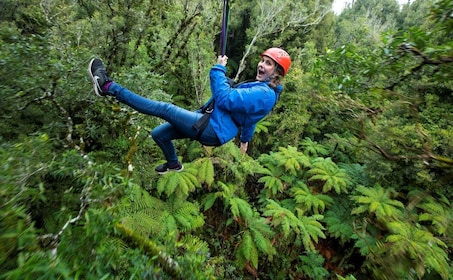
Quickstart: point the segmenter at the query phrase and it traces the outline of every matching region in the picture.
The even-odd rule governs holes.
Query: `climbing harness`
[[[211,98],[211,101],[207,104],[201,108],[201,113],[204,115],[195,123],[194,123],[192,127],[198,132],[195,138],[197,140],[199,140],[203,132],[207,126],[211,115],[212,111],[213,113],[215,100]]]

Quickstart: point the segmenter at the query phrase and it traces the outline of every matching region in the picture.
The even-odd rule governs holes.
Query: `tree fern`
[[[303,210],[299,209],[296,209],[298,219],[302,222],[299,226],[300,230],[302,234],[299,235],[305,248],[308,248],[315,251],[314,243],[318,242],[319,238],[326,238],[326,237],[323,231],[325,229],[319,221],[323,219],[323,215],[318,215],[306,216]]]
[[[235,218],[240,217],[246,220],[252,219],[253,215],[253,211],[250,204],[245,200],[238,197],[233,197],[228,201],[230,206],[231,212]]]
[[[196,177],[197,173],[197,169],[193,168],[190,164],[186,164],[185,170],[181,172],[170,172],[162,176],[158,179],[157,186],[157,190],[159,194],[165,193],[168,196],[175,195],[181,197],[181,198],[186,197],[198,186],[201,186]]]
[[[138,234],[121,224],[116,224],[116,228],[121,232],[128,242],[134,245],[142,248],[151,256],[156,256],[159,262],[162,266],[166,272],[176,279],[183,279],[181,270],[179,264],[177,263],[164,252],[162,250],[158,245],[151,240]]]
[[[364,230],[365,231],[356,231],[351,237],[356,240],[354,244],[354,247],[359,249],[360,254],[363,256],[367,256],[371,254],[371,255],[377,250],[378,244],[382,244],[382,243],[377,236],[372,235],[368,232]]]
[[[334,189],[337,194],[340,194],[342,192],[347,192],[347,187],[350,183],[350,180],[346,172],[338,167],[330,158],[317,158],[313,161],[311,169],[307,172],[310,176],[309,181],[319,181],[323,182],[322,192],[328,192],[333,189]]]
[[[310,156],[316,156],[314,157],[320,156],[324,156],[328,154],[328,150],[322,145],[314,141],[307,137],[305,139],[301,141],[301,144],[304,150],[304,153]]]
[[[187,232],[195,229],[200,228],[204,225],[204,219],[200,212],[199,206],[196,202],[180,201],[177,205],[173,215],[178,222],[180,226],[177,227],[183,231],[183,232]]]
[[[319,280],[328,278],[329,273],[323,266],[325,260],[322,256],[315,252],[309,252],[305,255],[299,256],[299,260],[301,264],[298,264],[297,269],[306,277],[310,279],[314,279]]]
[[[273,175],[262,176],[258,181],[260,183],[264,183],[264,187],[266,192],[266,198],[271,198],[275,197],[278,193],[282,193],[284,190],[284,185],[281,179],[278,178]]]
[[[255,133],[259,133],[262,132],[267,133],[268,131],[268,127],[272,125],[272,123],[268,121],[264,120],[262,120],[258,122],[255,129]]]
[[[249,227],[252,233],[253,239],[259,251],[263,252],[269,257],[273,256],[276,252],[276,251],[272,244],[271,239],[274,235],[274,233],[271,228],[267,220],[261,217],[255,212],[256,216],[248,221]]]
[[[324,221],[325,221],[329,234],[333,237],[339,239],[342,244],[346,243],[348,241],[352,238],[354,231],[352,224],[353,222],[351,217],[350,212],[345,209],[337,204],[335,204],[332,208],[325,213]]]
[[[404,208],[404,204],[401,202],[392,198],[392,197],[396,196],[396,192],[391,188],[384,189],[380,185],[376,185],[372,188],[367,188],[363,186],[358,186],[357,191],[363,195],[358,195],[352,196],[352,199],[360,205],[351,211],[352,214],[358,214],[366,212],[370,213],[375,215],[378,220],[384,223],[391,219],[395,219],[401,217],[402,213],[402,208]]]
[[[215,201],[219,198],[221,198],[226,206],[230,206],[230,200],[233,198],[238,196],[239,189],[238,185],[230,183],[226,184],[218,180],[215,186],[219,190],[213,193],[208,193],[203,199],[202,205],[203,204],[204,205],[204,209],[207,210],[207,209],[211,208]]]
[[[295,234],[297,238],[300,238],[306,250],[315,250],[314,243],[318,241],[318,238],[325,238],[325,234],[323,232],[324,228],[319,221],[324,217],[320,215],[305,216],[302,210],[296,208],[296,214],[289,210],[281,206],[276,202],[272,200],[268,200],[268,203],[264,212],[263,213],[264,216],[272,217],[271,225],[281,229],[282,237],[288,238],[291,234]]]
[[[296,202],[298,207],[304,210],[312,213],[317,214],[324,212],[327,206],[333,205],[333,200],[330,196],[323,194],[318,193],[314,193],[307,187],[308,186],[301,181],[297,186],[290,189],[291,196],[293,197]]]
[[[268,223],[264,218],[260,217],[258,213],[254,212],[253,216],[248,219],[245,226],[242,231],[241,235],[241,239],[235,253],[238,263],[242,266],[249,262],[254,269],[258,268],[258,258],[260,252],[266,254],[267,257],[272,258],[272,256],[276,254],[276,251],[272,244],[271,239],[274,234]]]
[[[253,267],[256,268],[258,267],[258,250],[254,242],[250,231],[248,230],[242,234],[242,236],[241,240],[235,252],[236,261],[237,263],[240,267],[244,267],[248,261],[249,262],[250,262]]]
[[[271,238],[274,234],[267,220],[261,217],[257,211],[253,209],[249,202],[238,195],[239,187],[233,184],[225,184],[219,181],[216,186],[219,190],[214,193],[210,193],[205,197],[203,201],[205,209],[210,208],[217,199],[221,199],[226,209],[230,209],[232,218],[226,221],[226,226],[235,221],[240,228],[240,232],[239,236],[240,240],[236,246],[236,259],[238,264],[243,267],[247,264],[257,269],[259,252],[263,253],[270,257],[275,254],[275,250],[272,245]]]
[[[200,158],[194,162],[193,167],[198,170],[197,176],[199,184],[205,184],[209,187],[213,184],[214,180],[214,166],[212,162],[211,158]]]
[[[260,121],[259,121],[256,126],[255,129],[255,135],[261,134],[262,136],[267,135],[269,127],[273,124],[272,123],[264,119]],[[253,144],[257,146],[261,145],[261,144],[265,143],[266,139],[266,137],[254,137],[253,140]]]
[[[443,196],[441,200],[437,200],[431,196],[426,196],[421,204],[416,206],[424,211],[419,216],[419,222],[425,222],[429,221],[435,229],[435,233],[442,235],[447,235],[448,231],[453,231],[453,209],[450,201]]]
[[[242,185],[246,182],[247,178],[242,167],[242,160],[248,161],[248,157],[242,154],[240,150],[232,141],[226,144],[221,146],[214,149],[213,157],[212,160],[214,164],[220,166],[221,174],[219,171],[216,175],[217,179],[227,182],[233,182],[237,184]]]
[[[271,164],[281,168],[283,168],[284,172],[288,172],[291,176],[297,176],[301,172],[303,167],[307,167],[311,165],[309,158],[301,152],[297,151],[297,148],[288,145],[288,148],[280,147],[279,152],[261,156],[259,160],[263,163],[264,166]]]
[[[150,195],[146,191],[142,190],[137,186],[135,191],[134,189],[130,196],[126,198],[118,205],[121,215],[121,223],[128,228],[141,235],[146,236],[154,236],[163,238],[170,233],[188,232],[204,226],[204,218],[200,212],[199,205],[197,204],[175,196],[171,196],[166,202]]]
[[[400,221],[394,221],[387,224],[389,231],[392,233],[384,239],[392,245],[388,247],[386,253],[393,257],[400,258],[406,258],[413,261],[413,267],[420,278],[424,275],[426,267],[435,271],[444,279],[448,279],[448,256],[445,250],[447,246],[444,242],[434,236],[430,232],[409,223]]]
[[[351,181],[351,185],[354,186],[359,184],[364,185],[370,185],[368,184],[370,180],[366,175],[365,169],[365,165],[361,165],[356,163],[355,164],[345,163],[341,163],[341,162],[337,164],[340,169],[344,170],[347,174]]]

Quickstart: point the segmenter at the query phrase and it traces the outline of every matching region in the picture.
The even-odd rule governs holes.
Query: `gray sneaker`
[[[155,169],[156,172],[162,175],[168,173],[169,171],[180,172],[184,169],[184,166],[179,162],[174,165],[171,166],[167,163],[157,166]]]
[[[102,97],[107,95],[107,93],[102,90],[102,86],[106,84],[108,82],[112,81],[107,72],[105,67],[102,62],[99,58],[95,58],[90,61],[88,68],[88,71],[92,79],[93,86],[94,90],[97,95]]]

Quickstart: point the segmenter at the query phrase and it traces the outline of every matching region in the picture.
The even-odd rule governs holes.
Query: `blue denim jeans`
[[[196,139],[198,132],[192,126],[204,115],[200,113],[189,111],[172,104],[148,99],[134,93],[118,84],[114,82],[109,86],[108,92],[117,98],[117,100],[144,114],[155,116],[163,119],[168,122],[158,126],[152,130],[151,135],[156,143],[161,149],[168,163],[173,164],[178,162],[176,151],[174,146],[171,140],[185,138]],[[209,123],[198,140],[201,144],[208,146],[219,146],[220,144],[216,134]]]

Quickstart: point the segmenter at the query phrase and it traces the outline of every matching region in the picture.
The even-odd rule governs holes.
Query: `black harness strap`
[[[192,125],[193,128],[198,131],[197,135],[196,135],[195,139],[199,141],[200,137],[207,126],[209,122],[210,116],[214,109],[215,100],[213,98],[210,103],[203,107],[201,112],[203,115],[197,122]]]
[[[215,101],[213,98],[210,103],[206,105],[201,108],[201,112],[203,115],[197,122],[192,125],[193,128],[198,131],[198,132],[195,138],[197,140],[199,140],[203,132],[207,126],[209,122],[210,116],[214,109]],[[232,88],[236,88],[242,84],[253,81],[255,80],[247,80],[239,83],[235,83],[233,79],[227,78],[229,83]]]

